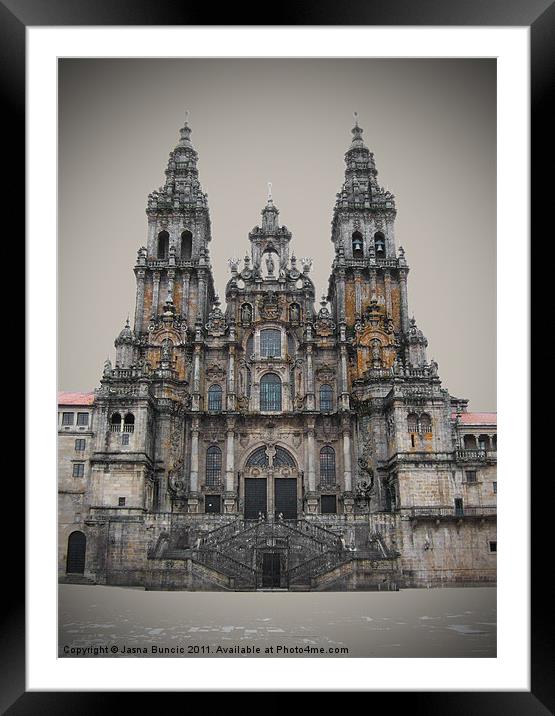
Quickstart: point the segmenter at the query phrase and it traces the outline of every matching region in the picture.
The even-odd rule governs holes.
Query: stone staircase
[[[192,560],[193,564],[226,578],[230,588],[243,591],[259,589],[264,586],[263,581],[262,555],[269,552],[280,554],[281,566],[279,588],[300,591],[312,589],[315,581],[352,561],[354,557],[365,560],[389,560],[397,556],[389,551],[380,535],[375,533],[364,550],[347,549],[341,535],[331,530],[304,519],[290,520],[268,518],[259,520],[244,520],[240,518],[208,532],[197,538],[194,545],[189,545],[184,532],[176,530],[161,536],[157,544],[149,553],[149,559],[168,560]]]

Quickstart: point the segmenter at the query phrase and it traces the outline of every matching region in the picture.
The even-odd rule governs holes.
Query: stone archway
[[[86,537],[84,533],[79,531],[74,531],[69,535],[68,542],[66,569],[66,573],[71,574],[84,574],[85,566],[86,542]]]
[[[246,461],[243,473],[242,492],[245,519],[258,519],[261,515],[265,518],[268,513],[276,518],[281,518],[287,520],[296,520],[298,512],[298,503],[301,497],[301,486],[300,475],[295,458],[287,449],[277,445],[267,445],[256,448],[249,456]]]

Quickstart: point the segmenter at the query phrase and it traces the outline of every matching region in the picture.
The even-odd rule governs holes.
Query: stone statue
[[[250,324],[252,319],[252,310],[250,304],[243,304],[242,308],[241,309],[241,320],[243,324]]]
[[[271,276],[273,275],[275,267],[275,264],[271,254],[268,254],[268,255],[265,260],[266,262],[266,266],[268,271],[268,275]]]
[[[298,304],[294,303],[290,305],[290,321],[293,322],[298,322],[300,319],[300,312]]]

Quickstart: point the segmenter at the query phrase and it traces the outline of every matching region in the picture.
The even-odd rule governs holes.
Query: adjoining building
[[[167,164],[165,185],[147,197],[148,239],[137,255],[135,316],[117,336],[115,362],[106,361],[99,388],[92,393],[59,395],[59,567],[61,580],[144,586],[149,589],[234,589],[349,590],[496,583],[496,415],[468,412],[467,401],[451,396],[441,383],[436,362],[427,358],[427,340],[409,313],[406,256],[395,240],[395,198],[379,186],[374,157],[365,144],[357,121],[346,157],[345,179],[334,207],[331,237],[335,250],[328,290],[316,309],[310,258],[297,258],[270,191],[261,221],[249,234],[250,250],[242,261],[231,257],[223,309],[215,292],[208,246],[212,240],[208,203],[200,184],[190,128],[186,122]]]

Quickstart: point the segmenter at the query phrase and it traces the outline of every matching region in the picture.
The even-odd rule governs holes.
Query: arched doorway
[[[245,466],[243,485],[244,515],[245,519],[258,519],[261,515],[265,517],[268,513],[273,514],[276,519],[296,520],[300,486],[299,473],[295,459],[286,449],[279,446],[264,446],[256,449],[248,458]]]
[[[84,574],[85,564],[86,542],[86,537],[84,533],[79,531],[76,531],[71,533],[68,539],[68,543],[66,569],[66,573]]]

